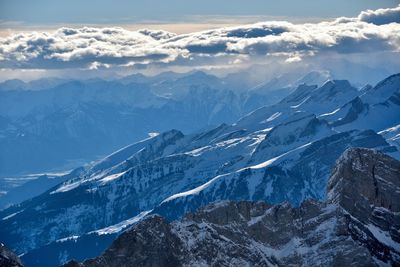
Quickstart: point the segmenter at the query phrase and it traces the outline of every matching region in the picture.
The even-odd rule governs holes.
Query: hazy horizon
[[[2,1],[3,8],[0,14],[0,31],[3,35],[0,39],[0,80],[15,79],[29,80],[47,77],[67,77],[71,78],[124,76],[135,73],[151,75],[166,71],[187,72],[193,70],[215,71],[217,75],[232,73],[242,69],[246,69],[252,65],[266,65],[274,74],[278,65],[281,72],[301,66],[308,66],[312,69],[338,68],[348,62],[353,65],[359,65],[372,71],[384,68],[386,73],[395,73],[398,68],[400,45],[400,7],[396,1],[381,1],[378,9],[377,1],[355,1],[344,8],[344,2],[317,5],[312,9],[284,10],[282,6],[297,6],[291,1],[284,1],[280,4],[271,4],[263,5],[257,0],[251,8],[238,9],[240,5],[235,3],[224,13],[217,13],[221,10],[218,5],[214,8],[196,8],[197,14],[191,14],[191,5],[184,5],[181,10],[165,9],[152,21],[152,15],[145,12],[135,20],[125,19],[120,15],[130,9],[130,3],[122,11],[117,4],[109,10],[109,17],[100,22],[95,20],[107,5],[101,1],[87,20],[82,20],[79,14],[89,12],[89,4],[84,4],[76,14],[67,12],[78,3],[60,4],[58,11],[55,4],[42,0],[47,4],[45,8],[39,10],[40,4],[30,9],[32,14],[21,20],[20,14],[27,13],[31,5],[22,5],[20,1],[10,2]],[[59,16],[40,16],[41,12],[51,13],[54,8],[54,13],[64,13]],[[135,12],[149,8],[148,4],[138,7]],[[174,12],[178,13],[174,19],[168,19]],[[304,6],[311,6],[310,1]],[[257,4],[263,7],[257,9]]]

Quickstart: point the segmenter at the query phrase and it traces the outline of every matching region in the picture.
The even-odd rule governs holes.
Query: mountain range
[[[166,131],[173,128],[190,133],[214,127],[222,123],[232,123],[246,114],[259,107],[277,102],[303,81],[320,83],[329,78],[329,73],[315,71],[306,75],[288,75],[260,82],[254,82],[244,78],[239,83],[234,75],[220,78],[197,70],[197,72],[181,73],[168,72],[153,76],[137,74],[113,80],[92,79],[86,80],[77,80],[48,78],[27,82],[11,80],[0,83],[0,177],[6,177],[70,169],[100,158],[124,146],[147,137],[149,133]]]
[[[400,91],[400,74],[395,74],[377,84],[359,89],[344,80],[329,80],[320,85],[300,84],[275,103],[258,108],[243,117],[243,111],[236,113],[242,117],[234,123],[224,123],[214,128],[186,133],[179,130],[165,131],[127,146],[102,159],[75,170],[63,178],[63,182],[35,197],[0,211],[0,235],[5,244],[22,256],[22,261],[29,266],[52,266],[64,263],[73,258],[80,261],[97,256],[112,243],[117,236],[139,222],[138,227],[149,221],[154,226],[156,232],[165,227],[173,227],[153,214],[161,215],[168,221],[179,219],[184,215],[215,202],[229,201],[266,201],[268,205],[245,202],[244,209],[260,211],[259,216],[271,209],[271,205],[276,204],[289,214],[300,212],[304,206],[316,212],[311,215],[323,220],[348,218],[330,209],[330,205],[345,205],[334,196],[329,178],[338,158],[351,147],[371,148],[399,159]],[[204,116],[203,110],[187,98],[215,99],[215,106],[219,106],[225,101],[197,88],[183,96],[183,102]],[[289,255],[277,260],[289,264],[295,255]],[[399,260],[394,253],[388,258],[378,258],[385,262]],[[242,214],[241,206],[228,202],[235,212]],[[230,105],[225,106],[230,109],[218,108],[221,114],[232,114]],[[381,203],[376,207],[383,207],[396,214],[396,209]],[[164,101],[166,96],[158,95],[149,102]],[[217,90],[228,100],[229,91]],[[178,99],[182,96],[174,92],[174,87],[169,91]],[[93,136],[93,142],[101,142],[101,136]],[[187,124],[194,123],[197,119],[188,117]],[[247,216],[241,223],[247,224],[251,218]],[[91,113],[86,109],[81,115],[86,116]],[[74,98],[60,97],[67,102]],[[274,260],[269,253],[265,260]],[[130,100],[121,97],[121,103]],[[287,201],[291,206],[280,204]],[[225,227],[216,226],[219,231]],[[147,105],[145,100],[140,105]]]

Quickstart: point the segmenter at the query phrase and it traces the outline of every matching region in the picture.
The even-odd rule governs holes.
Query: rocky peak
[[[290,94],[290,95],[283,99],[280,103],[295,103],[300,102],[306,98],[310,96],[310,94],[318,88],[316,85],[310,85],[302,84],[298,86],[295,91]]]
[[[400,91],[400,73],[391,76],[382,81],[376,85],[373,89],[366,91],[364,95],[361,96],[365,101],[371,104],[375,104],[384,102],[385,101]]]
[[[164,132],[165,133],[160,134],[160,138],[165,141],[174,140],[177,138],[182,138],[184,136],[182,132],[178,130],[174,129],[172,129],[172,130]]]
[[[0,266],[3,267],[22,267],[23,265],[21,261],[17,255],[16,255],[4,245],[5,244],[0,243]]]
[[[375,90],[383,90],[380,88],[384,87],[394,85],[398,87],[400,83],[400,73],[398,73],[390,76],[385,79],[377,84],[374,89]]]
[[[263,215],[267,209],[273,206],[261,201],[259,202],[240,201],[238,202],[226,201],[222,201],[220,202],[216,202],[209,205],[203,209],[201,209],[194,213],[189,213],[185,216],[185,220],[192,221],[199,223],[205,220],[212,223],[221,225],[225,225],[236,222],[247,222],[253,218]]]
[[[337,127],[335,126],[339,126],[350,123],[354,121],[358,118],[359,114],[368,108],[369,107],[365,104],[364,104],[360,97],[357,96],[352,100],[341,107],[342,110],[347,110],[347,111],[343,116],[339,118],[338,117],[336,121],[333,121],[332,126]],[[339,114],[333,114],[332,113],[333,117],[339,116]],[[328,117],[329,119],[329,114]]]
[[[329,132],[330,130],[326,122],[322,120],[317,119],[315,115],[304,112],[297,112],[291,117],[275,127],[266,135],[265,139],[269,141],[271,144],[275,145],[293,142],[300,138],[317,134],[319,129],[320,132],[324,131]]]
[[[330,72],[325,70],[326,71],[312,71],[307,74],[297,81],[298,84],[310,84],[308,85],[314,84],[319,85],[324,84],[327,80],[331,80],[332,78],[332,76]]]
[[[344,214],[347,230],[351,237],[365,246],[374,257],[386,263],[400,263],[400,192],[400,161],[394,159],[382,153],[370,149],[358,148],[352,148],[345,151],[338,160],[328,184],[328,203],[336,204]]]
[[[327,99],[331,99],[335,97],[340,94],[348,94],[352,93],[355,97],[357,94],[357,89],[351,86],[351,84],[346,80],[330,80],[320,87],[313,96],[315,100],[319,100],[326,101]]]
[[[362,148],[350,148],[344,152],[338,160],[328,184],[328,202],[338,204],[348,211],[353,211],[361,206],[367,206],[381,207],[395,212],[400,212],[400,162],[382,153],[373,150]]]
[[[172,151],[177,147],[175,147],[179,141],[184,138],[184,134],[180,131],[174,129],[169,131],[165,132],[154,137],[152,142],[151,142],[142,149],[132,156],[129,160],[131,164],[137,164],[141,162],[145,162],[152,159],[162,156],[168,146]]]

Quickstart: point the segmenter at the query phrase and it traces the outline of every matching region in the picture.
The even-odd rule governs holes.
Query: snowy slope
[[[231,173],[227,173],[215,177],[204,184],[194,189],[174,195],[164,200],[162,204],[155,209],[155,213],[161,214],[168,218],[178,218],[183,214],[215,201],[228,199],[239,200],[262,200],[271,203],[278,203],[286,201],[296,205],[309,198],[321,200],[325,199],[325,187],[332,167],[338,157],[349,147],[366,147],[378,149],[385,151],[392,151],[384,139],[372,131],[357,132],[352,131],[336,134],[298,147],[283,154],[258,164],[249,166]]]
[[[341,108],[358,96],[361,100],[366,92],[355,89],[347,81],[329,81],[320,87],[303,85],[279,103],[256,110],[232,125],[222,124],[214,129],[194,134],[184,134],[177,130],[171,130],[127,147],[90,166],[81,174],[49,190],[42,195],[0,212],[0,234],[6,243],[18,253],[24,253],[73,236],[82,236],[134,218],[143,212],[151,210],[163,214],[169,218],[178,218],[186,212],[216,200],[263,200],[273,203],[288,201],[297,206],[307,198],[326,199],[325,190],[329,174],[337,158],[349,147],[367,147],[394,154],[398,150],[386,141],[384,137],[371,130],[362,130],[356,125],[343,130],[334,124],[340,118],[332,119],[327,114]],[[378,91],[384,95],[387,90],[393,92],[393,83],[382,83]],[[385,116],[397,117],[397,122],[392,126],[399,125],[400,120],[391,108]],[[74,252],[68,249],[70,258],[74,256]],[[28,233],[30,238],[25,238]]]
[[[293,92],[278,103],[273,105],[260,108],[254,111],[241,119],[236,123],[237,127],[248,127],[254,129],[266,127],[279,123],[299,111],[308,112],[318,116],[327,113],[331,112],[345,104],[358,95],[358,90],[350,85],[350,83],[346,81],[329,81],[320,87],[302,84]]]
[[[320,117],[329,121],[333,126],[339,130],[343,130],[355,128],[362,129],[372,129],[376,131],[382,131],[388,128],[395,126],[399,120],[400,114],[400,73],[389,77],[381,82],[365,91],[362,91],[362,94],[333,112]]]
[[[385,137],[388,142],[400,148],[400,124],[399,124],[379,132],[383,137]]]

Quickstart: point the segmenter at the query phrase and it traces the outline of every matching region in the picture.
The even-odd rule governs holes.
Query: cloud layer
[[[358,20],[379,25],[387,24],[392,23],[400,23],[400,4],[398,7],[390,9],[386,9],[370,10],[364,11],[358,16]]]
[[[145,30],[131,31],[120,28],[92,28],[86,27],[77,29],[67,28],[62,28],[54,32],[36,32],[16,34],[6,38],[0,38],[0,68],[25,69],[89,68],[88,69],[134,66],[143,66],[155,64],[195,65],[214,61],[219,58],[228,59],[232,62],[245,59],[250,60],[255,57],[259,58],[265,56],[277,56],[286,58],[286,62],[298,62],[305,56],[310,57],[321,54],[331,53],[340,54],[391,52],[398,53],[400,49],[400,6],[392,9],[384,9],[363,11],[357,18],[339,18],[333,21],[316,23],[296,24],[281,21],[260,23],[236,27],[232,27],[180,35],[164,31]]]

